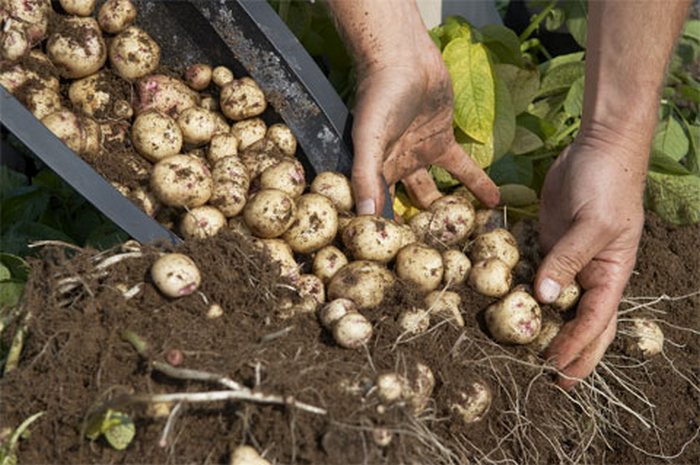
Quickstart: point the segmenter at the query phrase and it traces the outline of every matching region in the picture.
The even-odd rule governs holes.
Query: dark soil
[[[461,288],[466,327],[461,330],[442,323],[420,337],[401,337],[395,321],[400,310],[418,303],[418,295],[399,282],[379,308],[365,312],[375,325],[375,336],[367,351],[340,350],[311,314],[283,320],[277,316],[289,291],[251,245],[231,233],[211,240],[188,243],[181,249],[195,260],[203,272],[202,293],[176,300],[164,299],[151,284],[147,269],[156,257],[155,249],[112,266],[107,277],[88,277],[96,255],[51,249],[35,262],[23,305],[33,313],[19,368],[0,380],[2,399],[0,428],[13,427],[37,411],[47,412],[31,428],[31,437],[21,441],[18,463],[227,463],[230,451],[239,444],[251,444],[276,463],[468,463],[510,458],[519,463],[562,463],[567,456],[574,463],[700,463],[700,441],[691,441],[700,426],[698,309],[700,296],[661,301],[652,307],[661,313],[643,312],[670,324],[662,324],[666,337],[665,354],[643,364],[622,355],[622,335],[612,346],[605,363],[648,398],[651,408],[623,388],[601,367],[594,386],[604,390],[603,380],[622,403],[657,425],[647,430],[636,418],[583,385],[570,394],[582,403],[578,406],[554,386],[541,361],[526,347],[500,347],[490,342],[479,327],[480,314],[491,300]],[[284,406],[223,402],[186,405],[175,422],[167,448],[158,445],[166,420],[149,415],[148,409],[134,404],[119,407],[136,421],[136,438],[125,451],[113,451],[102,438],[92,443],[79,435],[88,413],[104,403],[130,393],[163,393],[222,389],[210,383],[174,380],[154,371],[120,335],[127,328],[148,341],[148,357],[165,361],[168,350],[177,349],[184,355],[183,367],[224,374],[263,393],[284,395],[328,410],[328,416],[315,415]],[[636,271],[626,296],[682,296],[700,290],[700,227],[668,228],[652,217],[647,221]],[[371,387],[376,374],[392,369],[414,379],[417,361],[431,367],[437,384],[427,410],[415,417],[404,403],[382,407]],[[465,426],[449,408],[460,391],[469,392],[471,379],[485,381],[494,391],[494,403],[485,419]],[[382,425],[394,433],[392,442],[384,449],[373,444],[372,429]],[[60,297],[58,279],[73,275],[84,276],[80,288]],[[205,297],[225,308],[220,319],[207,319]],[[129,301],[119,291],[144,281],[143,291]],[[6,345],[14,327],[2,333]],[[688,380],[677,375],[669,360]],[[285,330],[272,340],[264,337]]]

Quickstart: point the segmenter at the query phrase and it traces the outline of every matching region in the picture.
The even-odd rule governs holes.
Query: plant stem
[[[538,29],[542,21],[544,21],[549,14],[554,8],[556,6],[557,0],[554,0],[543,9],[539,14],[534,17],[532,21],[519,37],[519,40],[522,42],[529,38],[532,33]]]

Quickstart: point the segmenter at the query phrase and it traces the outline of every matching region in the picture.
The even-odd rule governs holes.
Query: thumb
[[[605,229],[600,227],[596,222],[588,220],[576,220],[556,243],[545,257],[540,266],[535,279],[535,288],[538,300],[543,303],[551,303],[558,298],[562,288],[573,282],[576,276],[611,240]]]

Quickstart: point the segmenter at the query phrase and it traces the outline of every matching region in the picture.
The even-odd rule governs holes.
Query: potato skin
[[[488,307],[485,313],[485,320],[490,333],[497,342],[508,344],[527,344],[533,342],[539,335],[542,323],[541,311],[539,305],[533,297],[526,292],[516,289],[500,301]]]
[[[426,295],[424,299],[425,308],[432,314],[443,320],[447,320],[459,327],[463,327],[465,323],[462,315],[460,311],[461,297],[456,292],[435,290]]]
[[[185,70],[184,77],[185,82],[193,89],[199,91],[206,89],[210,85],[212,77],[212,68],[208,64],[198,63],[190,66]]]
[[[208,237],[212,237],[219,233],[226,225],[226,218],[217,208],[205,205],[206,206],[196,207],[185,213],[181,221],[180,230],[183,235],[186,239],[204,239]]]
[[[354,204],[352,188],[349,180],[343,174],[336,172],[328,171],[319,173],[312,182],[310,187],[310,191],[316,193],[326,196],[331,200],[339,212],[349,211],[353,209]]]
[[[337,271],[348,263],[348,260],[344,253],[334,246],[329,245],[318,250],[314,256],[312,267],[312,272],[326,283],[334,276]]]
[[[500,228],[496,228],[475,238],[470,248],[469,252],[471,260],[475,262],[482,261],[488,258],[498,258],[510,268],[513,269],[520,259],[520,255],[518,249],[516,240],[510,232],[505,229]]]
[[[456,414],[466,424],[477,422],[484,418],[488,412],[492,403],[493,396],[490,387],[482,380],[471,382],[468,390],[464,390],[456,393],[455,399],[449,409]]]
[[[342,233],[342,239],[343,243],[353,257],[358,260],[372,260],[384,263],[391,261],[399,251],[401,245],[402,233],[397,225],[383,218],[367,215],[355,217],[344,229]]]
[[[299,268],[294,258],[291,248],[283,241],[279,239],[263,239],[260,241],[263,245],[264,250],[271,260],[278,263],[280,267],[280,276],[288,278],[295,282],[300,275]]]
[[[60,74],[66,78],[81,78],[95,73],[105,64],[107,57],[107,48],[98,25],[94,18],[84,17],[71,17],[65,20],[72,28],[82,35],[81,43],[76,43],[74,39],[65,33],[58,32],[51,35],[48,40],[46,47],[47,55]]]
[[[172,77],[163,75],[156,74],[154,75],[148,75],[138,80],[137,86],[138,104],[135,109],[138,114],[150,110],[157,110],[170,116],[175,119],[186,109],[194,106],[198,104],[199,100],[198,94],[181,81]]]
[[[459,250],[451,249],[443,252],[442,255],[444,269],[443,280],[443,284],[451,286],[457,286],[463,283],[467,278],[471,269],[472,264],[468,257]]]
[[[566,286],[562,289],[559,296],[551,305],[553,307],[560,312],[564,312],[570,309],[576,305],[581,295],[581,286],[575,281]]]
[[[182,132],[184,142],[191,146],[199,146],[210,142],[217,130],[216,120],[213,113],[203,108],[194,106],[184,110],[177,119],[177,123]]]
[[[296,253],[312,253],[330,244],[336,236],[338,224],[337,212],[329,199],[312,193],[303,195],[296,201],[296,214],[293,222],[290,227],[284,234],[284,239]]]
[[[296,154],[297,142],[296,138],[290,129],[285,124],[277,123],[270,126],[267,130],[266,137],[276,145],[287,156],[292,157]]]
[[[275,189],[266,189],[257,192],[248,202],[244,208],[243,215],[246,223],[255,236],[263,238],[274,238],[282,235],[290,228],[295,220],[295,216],[297,208],[292,198],[285,193]]]
[[[170,206],[192,208],[204,205],[211,196],[213,184],[211,174],[205,164],[199,158],[183,155],[174,155],[163,159],[156,163],[151,174],[151,189],[158,199],[164,204]]]
[[[179,154],[183,144],[183,135],[176,121],[166,114],[156,111],[148,111],[137,116],[132,127],[132,135],[131,139],[135,149],[143,156],[151,162],[157,162],[167,157]]]
[[[475,211],[471,203],[463,197],[453,195],[449,195],[438,199],[432,203],[429,209],[431,215],[428,230],[428,235],[424,240],[429,244],[449,247],[461,243],[467,239],[474,229]]]
[[[360,309],[374,307],[380,304],[384,297],[384,292],[394,283],[394,276],[387,268],[375,262],[364,260],[348,263],[334,275],[328,286],[328,295],[329,299],[346,298],[356,303]]]
[[[234,123],[231,128],[231,133],[238,139],[239,143],[238,150],[244,150],[266,137],[265,136],[267,127],[264,121],[260,118],[251,118]]]
[[[491,297],[500,297],[506,294],[509,290],[512,283],[512,276],[510,270],[507,265],[497,258],[491,258],[475,263],[473,266],[468,278],[469,283],[478,293]]]
[[[154,72],[157,68],[160,62],[160,47],[146,32],[135,26],[129,26],[115,37],[110,44],[109,53],[110,64],[117,74],[125,80],[136,80]]]
[[[96,5],[96,0],[60,0],[60,3],[65,12],[71,15],[84,16],[90,16],[94,10]]]
[[[371,324],[360,312],[350,312],[339,319],[333,326],[333,335],[335,340],[341,347],[349,349],[357,349],[367,344],[371,338],[373,333],[373,329]]]
[[[216,66],[212,71],[212,80],[217,87],[223,87],[234,80],[234,76],[232,71],[228,68],[224,66]]]
[[[135,19],[138,11],[130,0],[108,0],[98,9],[97,19],[102,30],[108,33],[115,34],[120,32],[127,28]]]
[[[259,177],[260,185],[261,189],[271,188],[281,190],[285,192],[295,199],[299,197],[303,194],[305,187],[305,175],[303,167],[299,161],[295,159],[286,159],[264,170]]]
[[[238,139],[232,134],[222,134],[220,133],[213,136],[210,142],[207,154],[207,158],[210,163],[215,163],[219,160],[226,157],[238,155]]]
[[[263,113],[267,107],[267,103],[264,94],[255,81],[249,78],[244,78],[231,81],[221,88],[220,97],[220,103],[222,111],[226,117],[234,121],[238,121],[257,116]]]
[[[442,257],[439,251],[421,243],[414,243],[403,248],[397,253],[395,270],[397,275],[401,278],[408,281],[414,285],[422,292],[428,292],[436,289],[440,284],[442,280],[444,271]]]
[[[191,294],[198,288],[201,283],[201,275],[196,265],[192,259],[185,255],[177,253],[170,253],[162,256],[155,261],[151,268],[150,273],[154,283],[159,290],[168,297],[175,298]]]

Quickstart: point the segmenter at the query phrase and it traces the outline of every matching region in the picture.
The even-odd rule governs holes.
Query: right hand
[[[453,97],[450,77],[438,49],[425,33],[425,39],[408,57],[397,54],[389,59],[379,60],[357,72],[359,83],[354,114],[353,140],[355,153],[352,174],[352,181],[358,214],[376,214],[382,211],[385,193],[382,176],[390,186],[402,179],[412,198],[420,207],[425,208],[441,195],[426,168],[431,163],[443,167],[459,180],[486,206],[493,207],[499,203],[499,190],[487,175],[456,142],[453,133]]]

